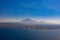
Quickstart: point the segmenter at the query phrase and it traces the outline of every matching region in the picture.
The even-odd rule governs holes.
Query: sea
[[[0,40],[60,40],[60,30],[42,30],[30,29],[18,28],[0,28]]]

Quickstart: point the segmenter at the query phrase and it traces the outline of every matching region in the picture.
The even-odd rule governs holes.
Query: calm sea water
[[[29,29],[31,30],[26,29],[22,29],[14,28],[0,28],[0,40],[60,40],[60,30],[33,30]]]

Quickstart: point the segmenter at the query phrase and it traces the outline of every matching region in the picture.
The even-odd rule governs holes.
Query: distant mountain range
[[[47,24],[47,22],[42,21],[38,22],[34,20],[27,18],[28,19],[21,20],[21,22],[19,23],[28,24],[33,25],[33,24],[37,25],[35,24]]]
[[[17,23],[19,22],[15,23],[0,23],[0,27],[17,27],[21,28],[22,27],[23,28],[28,27],[32,27],[35,28],[33,27],[40,28],[38,27],[48,28],[49,27],[54,28],[52,27],[56,28],[60,28],[60,25],[50,24],[44,21],[37,22],[37,21],[27,18],[28,19],[21,20],[21,22]]]
[[[36,20],[30,19],[31,18],[23,19],[23,20],[21,20],[20,22],[8,22],[9,23],[15,24],[16,23],[16,24],[24,24],[24,25],[54,25],[44,21],[37,22]],[[55,25],[55,24],[54,24]]]

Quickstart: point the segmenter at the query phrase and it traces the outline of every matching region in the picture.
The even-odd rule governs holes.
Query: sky
[[[39,20],[39,19],[43,19],[43,20],[49,21],[49,22],[52,21],[53,22],[54,21],[55,22],[56,21],[57,23],[59,22],[58,20],[60,20],[60,0],[0,0],[0,22],[2,20],[4,21],[4,20],[6,21],[7,19],[10,19],[10,20],[15,20],[15,19],[18,19],[15,21],[23,19],[23,18],[32,18],[37,20],[38,19]],[[55,20],[55,21],[54,20]],[[58,21],[58,22],[57,21]]]

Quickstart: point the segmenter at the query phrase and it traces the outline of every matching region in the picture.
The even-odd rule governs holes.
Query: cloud
[[[0,19],[0,23],[9,22],[20,22],[20,20],[14,19]]]
[[[47,18],[43,19],[45,18],[41,19],[32,19],[35,20],[38,22],[43,21],[47,23],[54,24],[60,24],[60,19],[54,19],[56,18],[49,19],[51,18],[45,19]]]
[[[60,24],[60,20],[47,20],[46,22],[53,24]]]

